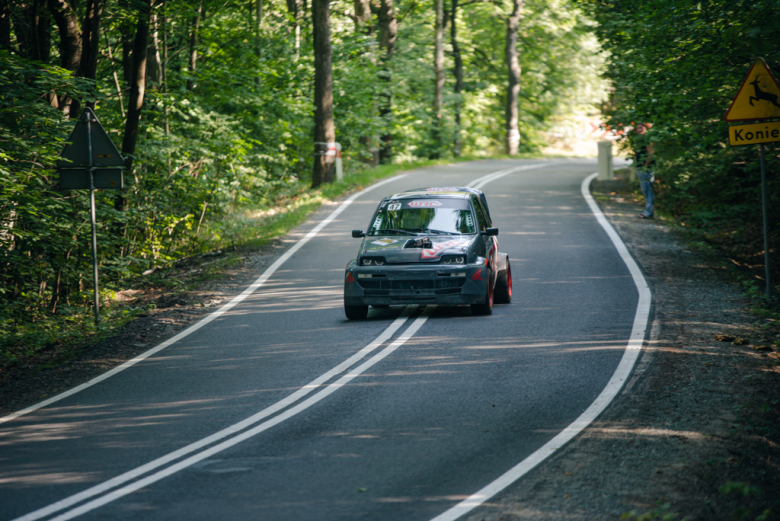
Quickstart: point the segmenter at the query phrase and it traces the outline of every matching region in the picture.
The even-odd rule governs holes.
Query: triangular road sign
[[[727,122],[771,119],[780,118],[780,87],[763,59],[758,57],[751,67],[725,116]]]
[[[65,146],[60,156],[61,158],[57,163],[57,167],[119,167],[124,166],[125,162],[120,153],[90,108],[85,108],[82,113],[76,125],[68,139],[71,143]],[[89,143],[88,136],[91,132],[92,144],[92,162],[89,161]]]

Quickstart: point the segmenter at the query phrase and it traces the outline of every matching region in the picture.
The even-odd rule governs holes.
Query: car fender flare
[[[508,254],[504,253],[498,252],[497,257],[497,262],[496,273],[499,274],[507,269],[508,258]]]

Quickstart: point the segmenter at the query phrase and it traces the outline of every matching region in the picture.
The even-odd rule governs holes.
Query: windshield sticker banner
[[[407,203],[408,207],[413,208],[428,208],[441,207],[443,202],[437,200],[412,200]]]
[[[422,259],[428,259],[437,258],[446,250],[460,246],[466,246],[471,240],[457,239],[453,240],[444,242],[437,244],[432,248],[422,250]]]

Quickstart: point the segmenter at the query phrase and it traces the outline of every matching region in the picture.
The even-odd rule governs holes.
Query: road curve
[[[580,193],[581,181],[594,170],[595,162],[586,160],[514,161],[489,160],[418,170],[357,197],[313,237],[299,247],[258,289],[203,327],[110,378],[38,410],[0,424],[0,519],[315,519],[430,520],[455,506],[538,450],[579,417],[603,391],[621,361],[633,327],[639,296],[630,272]],[[366,227],[377,202],[389,193],[422,186],[465,186],[480,180],[499,232],[500,251],[508,252],[514,272],[513,304],[498,306],[490,317],[472,316],[468,307],[397,307],[371,310],[367,321],[347,322],[342,309],[343,267],[359,246],[349,230]],[[312,231],[329,212],[322,211],[301,230]]]

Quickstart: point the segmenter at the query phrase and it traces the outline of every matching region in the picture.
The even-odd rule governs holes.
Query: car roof
[[[470,194],[475,194],[479,195],[482,193],[479,190],[459,187],[428,187],[426,188],[418,188],[409,190],[391,195],[386,199],[425,197],[437,197],[444,196],[448,197],[465,198],[469,197]]]

